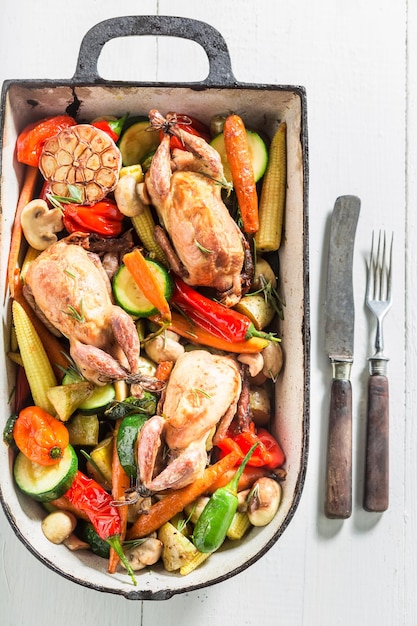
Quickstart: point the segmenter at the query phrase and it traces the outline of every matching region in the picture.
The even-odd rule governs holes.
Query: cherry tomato
[[[285,456],[283,451],[281,447],[275,438],[265,429],[260,428],[257,432],[257,435],[260,441],[265,447],[268,452],[271,456],[270,461],[264,466],[270,469],[274,469],[283,465],[285,461]]]
[[[16,155],[19,162],[38,168],[40,155],[44,144],[46,140],[54,136],[64,129],[76,125],[76,121],[71,117],[67,115],[60,115],[46,118],[28,125],[23,130],[18,136],[16,144]]]

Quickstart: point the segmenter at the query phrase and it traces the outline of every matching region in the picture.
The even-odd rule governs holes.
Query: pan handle
[[[76,71],[72,80],[79,82],[103,82],[103,79],[99,76],[97,67],[98,59],[104,44],[114,38],[130,36],[170,36],[193,40],[203,48],[207,55],[209,63],[209,73],[206,79],[199,84],[210,86],[216,85],[225,86],[235,86],[237,82],[232,71],[230,57],[226,43],[221,34],[212,26],[204,22],[188,18],[156,15],[154,16],[124,16],[107,19],[93,26],[85,35],[81,42]]]

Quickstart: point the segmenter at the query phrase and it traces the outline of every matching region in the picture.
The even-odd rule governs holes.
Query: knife
[[[331,386],[327,454],[325,515],[329,518],[344,519],[350,517],[352,510],[352,389],[350,379],[351,368],[353,361],[354,333],[354,304],[352,274],[354,245],[355,234],[360,210],[360,199],[352,195],[344,195],[336,199],[331,219],[325,310],[325,348],[332,366],[332,382]]]

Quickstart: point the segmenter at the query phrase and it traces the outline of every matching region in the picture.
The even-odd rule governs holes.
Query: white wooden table
[[[94,24],[111,16],[137,14],[182,15],[207,21],[222,33],[228,44],[235,75],[239,81],[306,86],[307,91],[310,177],[311,390],[310,456],[304,492],[295,517],[274,548],[247,571],[225,583],[160,602],[134,602],[82,588],[52,573],[32,556],[14,536],[2,511],[0,517],[0,620],[3,626],[71,626],[77,623],[115,626],[119,624],[174,625],[251,624],[298,626],[393,626],[417,624],[416,426],[417,322],[416,310],[417,260],[413,239],[417,209],[417,50],[416,46],[417,8],[413,2],[384,0],[352,1],[213,0],[204,3],[181,0],[126,0],[118,3],[108,0],[42,0],[3,0],[0,21],[0,79],[72,77],[82,36]],[[337,195],[356,194],[363,200],[355,248],[356,339],[352,379],[354,399],[353,465],[354,469],[354,509],[350,520],[330,521],[323,514],[324,484],[330,367],[323,349],[323,304],[329,215]],[[395,231],[394,306],[386,320],[386,351],[390,355],[389,372],[391,396],[391,486],[389,511],[373,515],[362,510],[367,369],[366,358],[373,350],[369,336],[372,325],[364,307],[365,258],[369,250],[372,230],[381,227]],[[146,57],[141,41],[117,41],[104,46],[99,68],[104,78],[148,80],[200,80],[206,76],[206,56],[197,47],[177,39],[171,46],[147,47],[154,52]]]

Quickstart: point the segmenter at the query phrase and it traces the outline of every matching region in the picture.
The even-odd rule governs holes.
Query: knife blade
[[[355,234],[360,210],[360,199],[352,195],[344,195],[336,199],[331,219],[325,307],[325,348],[332,366],[332,381],[330,395],[330,405],[327,450],[325,515],[329,518],[344,519],[350,517],[352,510],[352,390],[350,377],[354,348],[354,302],[352,272]]]

